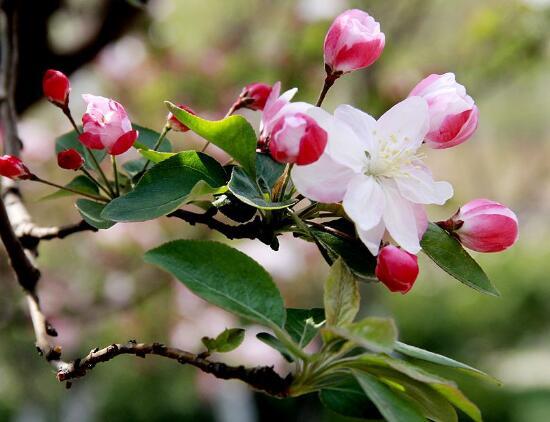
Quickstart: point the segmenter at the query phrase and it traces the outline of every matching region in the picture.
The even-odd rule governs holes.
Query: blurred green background
[[[550,212],[550,2],[546,0],[230,0],[150,0],[129,31],[102,50],[97,59],[72,74],[72,112],[79,117],[85,108],[79,94],[88,92],[115,98],[125,106],[133,121],[160,131],[166,115],[164,99],[188,104],[203,117],[220,118],[246,83],[282,81],[283,88],[299,87],[297,99],[314,103],[323,80],[322,41],[332,19],[346,8],[359,7],[376,17],[386,35],[386,48],[380,60],[370,68],[341,78],[326,98],[325,107],[331,111],[340,103],[349,103],[377,116],[402,98],[426,74],[453,71],[480,107],[480,126],[473,139],[453,149],[427,151],[429,163],[437,179],[451,181],[457,194],[445,207],[428,210],[434,219],[448,216],[469,198],[486,197],[506,204],[517,212],[520,222],[520,240],[512,250],[496,255],[475,255],[501,292],[501,298],[484,296],[456,282],[421,256],[421,274],[413,290],[405,296],[389,293],[382,285],[362,285],[363,314],[395,316],[403,341],[473,364],[502,380],[501,387],[464,380],[466,393],[481,407],[486,421],[534,422],[550,420],[550,253],[548,216]],[[100,366],[67,391],[44,361],[35,354],[33,333],[20,292],[3,257],[0,262],[0,421],[154,421],[177,420],[212,421],[332,421],[343,420],[324,410],[315,397],[281,401],[254,394],[239,382],[220,382],[212,377],[163,359],[122,357]],[[121,224],[101,233],[84,233],[42,244],[38,261],[44,275],[40,285],[43,307],[60,333],[59,341],[67,357],[78,357],[94,347],[127,340],[158,341],[194,351],[200,350],[200,338],[240,324],[233,317],[200,301],[167,275],[141,261],[142,252],[171,238],[222,238],[204,229],[165,219],[139,224]],[[231,242],[267,267],[278,283],[288,306],[303,307],[320,306],[326,267],[314,247],[297,239],[283,238],[279,253],[253,241]],[[58,110],[42,100],[26,111],[19,123],[26,162],[38,173],[63,184],[73,175],[56,168],[53,152],[54,138],[71,129]],[[51,45],[66,53],[79,46],[98,24],[96,10],[104,3],[96,0],[69,0],[52,15],[49,24]],[[25,184],[24,191],[35,220],[42,225],[57,225],[79,220],[70,198],[53,201],[38,201],[50,190]],[[273,364],[283,373],[286,369],[277,354],[253,338],[259,327],[251,327],[243,346],[222,359],[232,363]],[[202,145],[193,134],[169,135],[178,150]],[[257,126],[257,113],[243,113]]]

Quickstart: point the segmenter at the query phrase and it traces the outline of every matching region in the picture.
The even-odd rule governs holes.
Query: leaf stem
[[[95,195],[76,190],[65,186],[59,185],[55,183],[45,180],[33,174],[29,179],[30,180],[42,183],[63,190],[95,200],[105,202],[109,202],[109,200],[103,196]]]
[[[120,197],[120,192],[119,181],[118,172],[117,168],[116,157],[115,155],[111,155],[111,158],[114,176],[115,184],[115,190],[117,198],[119,195]]]
[[[292,339],[286,332],[277,325],[273,324],[270,328],[272,329],[275,335],[295,357],[297,357],[307,362],[309,360],[310,356],[303,351]]]
[[[153,151],[157,151],[160,147],[167,134],[170,130],[171,128],[169,124],[167,123],[164,127],[157,140],[153,148]],[[148,168],[151,162],[150,160],[147,160],[140,173],[144,173]]]

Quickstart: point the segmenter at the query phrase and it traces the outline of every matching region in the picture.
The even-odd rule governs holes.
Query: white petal
[[[414,96],[406,99],[395,105],[382,116],[377,122],[379,135],[385,139],[395,142],[395,149],[403,149],[416,151],[420,146],[429,129],[429,118],[427,102],[423,98]]]
[[[336,162],[330,158],[327,154],[323,154],[319,160],[312,164],[303,166],[297,165],[292,168],[291,176],[297,191],[306,197],[315,201],[326,203],[333,203],[340,202],[344,196],[349,182],[355,173],[351,169]]]
[[[369,230],[363,230],[357,227],[357,232],[360,239],[365,245],[374,257],[379,253],[380,243],[383,237],[385,230],[385,226],[382,220],[378,224]]]
[[[394,177],[401,195],[410,201],[421,204],[435,204],[442,205],[453,196],[453,187],[447,182],[442,181],[438,182],[434,181],[430,170],[420,162],[417,162],[412,165],[404,169],[404,174]]]
[[[349,182],[346,193],[343,199],[343,207],[349,217],[353,220],[357,227],[363,230],[368,230],[374,227],[380,222],[385,206],[385,195],[379,183],[371,176],[360,174],[353,177],[353,179]]]
[[[383,216],[383,220],[387,230],[394,240],[405,250],[413,254],[417,254],[420,250],[419,238],[416,217],[416,213],[412,203],[402,197],[396,187],[392,186],[391,182],[384,183],[384,191],[386,195],[386,205]]]
[[[349,105],[339,105],[335,111],[334,115],[337,120],[344,122],[352,129],[361,142],[365,150],[369,152],[372,156],[378,152],[377,142],[373,134],[376,129],[376,120],[371,116],[364,112]]]
[[[328,155],[335,161],[343,165],[351,168],[357,173],[361,172],[366,162],[365,148],[348,124],[337,119],[322,109],[317,107],[308,111],[308,114],[315,119],[328,134],[328,143],[325,152]]]

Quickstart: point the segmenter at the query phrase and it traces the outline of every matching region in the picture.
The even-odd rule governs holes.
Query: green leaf
[[[326,326],[341,326],[352,322],[358,312],[360,303],[360,295],[356,280],[342,259],[338,259],[332,266],[324,287],[324,305],[326,317]]]
[[[231,116],[219,121],[209,121],[196,116],[181,109],[170,102],[166,102],[167,107],[179,121],[186,125],[189,129],[226,152],[238,162],[239,162],[246,171],[251,177],[255,178],[256,174],[256,166],[255,168],[257,138],[254,130],[248,121],[241,116],[237,115]]]
[[[270,193],[276,183],[282,175],[285,169],[285,165],[274,160],[273,160],[269,154],[258,153],[256,157],[257,180],[262,189],[265,187]]]
[[[424,361],[443,366],[454,368],[495,383],[500,385],[500,382],[493,377],[475,368],[445,356],[441,355],[406,344],[398,341],[396,344],[395,350],[402,354],[417,360]]]
[[[332,334],[350,341],[356,345],[375,352],[386,353],[391,353],[394,349],[397,338],[397,329],[392,319],[370,317],[355,323],[346,324],[336,327],[330,326],[326,328]]]
[[[353,370],[352,373],[359,383],[365,393],[375,405],[388,422],[422,422],[426,421],[419,409],[418,406],[413,404],[410,400],[395,392],[387,385],[375,377],[367,373]]]
[[[116,223],[102,217],[101,214],[105,207],[105,204],[86,199],[78,199],[75,205],[84,220],[89,224],[98,229],[107,229],[113,226]]]
[[[459,389],[454,386],[442,384],[433,384],[432,387],[437,391],[456,407],[461,410],[473,420],[476,422],[482,422],[482,417],[481,412],[478,407],[465,396]]]
[[[159,163],[168,159],[172,157],[178,153],[164,152],[155,151],[148,149],[139,149],[138,152],[143,156],[145,160],[142,161],[148,160],[152,162],[153,163]]]
[[[104,218],[116,221],[143,221],[153,219],[168,214],[188,202],[206,193],[218,193],[225,183],[224,179],[225,173],[222,167],[208,155],[193,151],[186,151],[177,154],[169,159],[157,164],[145,173],[133,191],[110,202],[105,208],[102,215]]]
[[[255,336],[262,342],[276,350],[281,354],[286,361],[291,362],[295,362],[291,352],[288,349],[279,339],[272,335],[268,333],[264,332],[260,332]]]
[[[343,376],[339,383],[323,389],[319,392],[319,397],[323,405],[329,409],[339,414],[350,417],[366,419],[382,419],[382,416],[378,410],[365,394],[365,393],[355,378],[348,376]]]
[[[308,345],[317,334],[321,325],[325,319],[324,309],[321,308],[305,309],[287,308],[287,319],[284,327],[294,341],[302,348]]]
[[[85,161],[85,166],[89,169],[96,170],[89,152],[79,140],[77,132],[73,130],[57,138],[55,142],[55,152],[56,154],[67,149],[76,149],[83,157]],[[106,154],[106,150],[91,150],[96,158],[99,163],[105,158]]]
[[[437,265],[449,274],[461,282],[476,290],[489,295],[498,296],[499,292],[493,285],[482,269],[477,263],[464,249],[458,240],[453,237],[447,232],[435,224],[430,223],[428,228],[421,242],[422,249]]]
[[[201,340],[204,345],[207,349],[209,353],[216,352],[220,352],[222,353],[229,352],[235,349],[240,346],[244,339],[245,334],[245,330],[240,328],[234,328],[230,329],[226,329],[215,338],[203,337]]]
[[[377,281],[374,272],[376,265],[376,260],[361,241],[357,239],[351,239],[339,237],[333,234],[322,231],[314,228],[310,228],[311,232],[335,260],[340,256],[356,277],[364,281]]]
[[[96,184],[90,180],[87,176],[81,175],[75,177],[72,181],[64,186],[81,192],[95,195],[99,195],[99,190]],[[42,198],[42,200],[46,200],[55,199],[62,197],[68,196],[75,195],[74,193],[61,189],[57,191]]]
[[[232,173],[228,186],[229,190],[242,201],[247,204],[260,209],[272,210],[288,208],[297,202],[293,199],[280,202],[271,202],[271,192],[262,192],[256,182],[240,167],[234,167]]]
[[[163,245],[146,253],[145,258],[146,262],[157,265],[172,274],[198,296],[211,303],[244,318],[272,327],[283,327],[285,322],[286,314],[282,297],[271,277],[258,263],[243,253],[222,243],[210,241],[186,240],[177,240]]]
[[[151,129],[134,124],[133,123],[133,128],[139,131],[139,139],[134,144],[134,148],[139,150],[143,149],[148,151],[153,149],[161,134]],[[142,158],[129,161],[123,164],[123,167],[130,177],[133,177],[141,172],[145,165],[147,160]],[[165,137],[159,148],[159,154],[164,154],[174,155],[169,153],[172,151],[172,143]]]

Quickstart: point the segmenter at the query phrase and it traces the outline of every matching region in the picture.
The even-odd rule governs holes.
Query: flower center
[[[406,142],[399,143],[396,135],[392,134],[388,139],[378,136],[377,139],[378,149],[374,155],[365,150],[366,161],[363,170],[363,174],[371,176],[393,178],[399,176],[408,176],[407,170],[417,162],[424,158],[424,154],[417,154],[415,150],[407,148],[407,139],[403,140]]]

